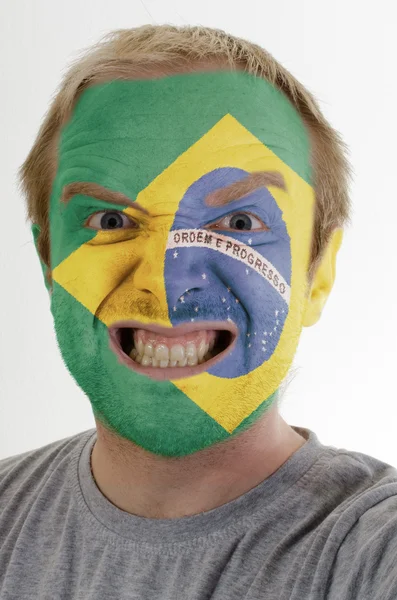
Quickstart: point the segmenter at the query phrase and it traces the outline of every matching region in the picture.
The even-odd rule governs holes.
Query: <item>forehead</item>
[[[311,184],[309,135],[301,118],[288,99],[268,82],[245,72],[220,70],[213,72],[187,73],[170,75],[156,79],[113,80],[91,86],[81,94],[68,121],[61,131],[58,167],[54,191],[74,181],[91,181],[134,197],[227,115],[231,115],[256,138],[257,144],[263,144],[273,152],[300,177]],[[239,138],[232,131],[222,139],[223,146],[237,149],[244,169],[244,138]],[[205,151],[211,155],[212,149],[207,147]]]

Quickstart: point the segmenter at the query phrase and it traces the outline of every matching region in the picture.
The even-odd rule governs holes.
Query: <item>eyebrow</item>
[[[109,203],[136,208],[146,214],[150,213],[144,208],[124,194],[120,192],[111,190],[98,184],[91,182],[72,182],[63,187],[62,193],[60,201],[66,204],[75,195],[86,195],[94,197],[99,200],[102,200]]]
[[[273,186],[281,189],[286,190],[286,185],[283,175],[277,171],[259,171],[250,173],[247,177],[242,180],[216,190],[207,195],[205,202],[207,206],[218,207],[241,198],[262,187]]]
[[[235,200],[240,199],[251,192],[263,187],[272,186],[286,190],[285,180],[282,174],[276,171],[257,171],[250,174],[242,180],[216,190],[207,195],[205,199],[206,206],[216,207],[224,205]],[[109,189],[96,183],[90,182],[72,182],[63,187],[62,193],[60,201],[66,205],[74,195],[85,195],[90,196],[108,203],[136,208],[145,214],[150,215],[149,211],[141,206],[123,193]]]

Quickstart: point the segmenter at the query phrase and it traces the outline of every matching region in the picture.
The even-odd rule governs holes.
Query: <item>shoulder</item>
[[[8,501],[17,501],[17,494],[20,498],[25,493],[31,495],[35,488],[40,487],[45,479],[53,472],[66,466],[77,449],[82,445],[95,433],[95,429],[91,429],[63,439],[55,441],[43,446],[20,454],[11,456],[0,460],[0,506],[5,506]]]
[[[356,452],[341,451],[333,457],[342,465],[340,482],[349,487],[354,482],[354,493],[347,496],[337,512],[335,526],[344,532],[337,549],[334,562],[330,571],[330,578],[327,599],[332,600],[395,600],[397,596],[397,469],[371,456]]]
[[[335,514],[343,512],[354,503],[358,513],[363,512],[371,507],[371,503],[375,504],[385,498],[394,495],[397,483],[397,468],[373,456],[360,452],[332,446],[321,446],[317,459],[298,482],[298,487],[305,490],[312,502],[317,502],[322,499],[326,501],[327,505]]]

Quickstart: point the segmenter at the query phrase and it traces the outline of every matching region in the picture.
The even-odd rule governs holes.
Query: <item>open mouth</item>
[[[234,347],[237,335],[237,328],[233,323],[205,322],[194,324],[185,324],[170,328],[166,328],[153,324],[143,324],[136,321],[120,321],[109,327],[110,347],[116,354],[121,362],[133,370],[158,380],[183,378],[197,374],[207,370],[228,355]]]

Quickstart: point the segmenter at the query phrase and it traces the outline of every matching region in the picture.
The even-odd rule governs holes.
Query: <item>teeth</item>
[[[197,347],[194,342],[187,342],[186,347],[181,344],[175,344],[169,349],[166,345],[161,343],[154,346],[152,342],[148,342],[144,344],[141,338],[135,339],[135,348],[131,349],[130,357],[136,362],[145,366],[150,366],[164,368],[169,367],[174,367],[195,366],[207,361],[213,357],[214,340],[207,344],[203,338]]]
[[[197,353],[199,361],[203,359],[209,348],[205,341],[206,340],[201,340]]]
[[[171,347],[170,357],[171,361],[180,361],[184,359],[185,355],[185,351],[183,346],[179,344],[176,344]]]
[[[166,361],[168,364],[169,356],[169,351],[168,347],[164,344],[158,344],[156,347],[155,351],[155,355],[154,355],[156,360],[160,361],[160,367],[162,362]]]
[[[187,363],[190,366],[194,366],[198,364],[197,348],[196,347],[194,343],[188,343],[186,347],[186,351]]]
[[[139,354],[142,355],[144,354],[144,345],[141,339],[139,338],[135,343],[136,349],[137,349]]]
[[[144,354],[147,356],[152,358],[154,355],[154,351],[153,344],[149,342],[145,344],[144,349]]]
[[[192,357],[197,357],[197,349],[194,343],[193,342],[189,342],[186,346],[186,356],[187,358]]]

